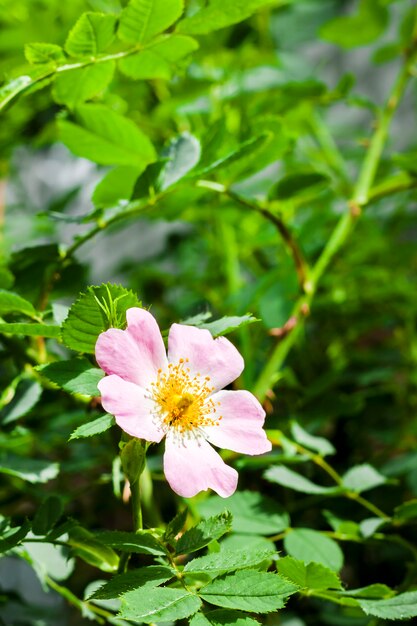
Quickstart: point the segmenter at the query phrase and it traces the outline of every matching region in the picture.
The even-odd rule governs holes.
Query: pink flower
[[[104,409],[114,415],[119,426],[130,435],[151,442],[160,442],[165,435],[164,473],[172,489],[182,497],[191,497],[210,487],[223,497],[228,497],[236,490],[238,477],[237,471],[227,465],[210,444],[238,452],[253,455],[265,453],[272,448],[262,428],[266,414],[256,398],[247,391],[226,391],[221,389],[240,376],[244,366],[243,359],[231,342],[224,337],[213,339],[209,331],[186,325],[173,324],[169,332],[167,357],[162,337],[156,321],[147,310],[131,307],[127,312],[127,330],[110,329],[100,335],[96,344],[96,356],[98,364],[108,375],[98,383]]]

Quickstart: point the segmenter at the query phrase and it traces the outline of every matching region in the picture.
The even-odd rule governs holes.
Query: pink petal
[[[135,384],[122,379],[116,375],[110,375],[99,381],[98,386],[101,393],[101,402],[104,409],[111,414],[115,416],[117,424],[126,432],[131,436],[153,442],[160,442],[165,432],[154,423],[152,412],[155,407],[154,402],[145,397],[145,390]]]
[[[189,438],[184,437],[182,441],[177,438],[174,433],[168,433],[166,440],[166,448],[164,456],[164,471],[168,482],[173,490],[181,496],[189,498],[194,496],[201,491],[211,488],[224,498],[233,494],[237,487],[238,473],[232,468],[226,465],[218,454],[207,441],[190,436]]]
[[[211,333],[207,330],[185,325],[173,324],[170,330],[168,340],[168,353],[169,361],[176,363],[180,358],[189,359],[188,365],[193,375],[200,373],[202,377],[210,376],[209,385],[218,390],[235,380],[241,373],[244,367],[243,358],[230,341],[223,337],[213,339]]]
[[[204,431],[209,441],[216,446],[230,450],[251,455],[261,454],[269,451],[273,448],[262,427],[265,419],[265,412],[255,396],[246,390],[232,391],[223,390],[211,396],[213,402],[220,402],[214,417],[223,416],[218,425],[205,427]]]
[[[148,311],[138,308],[127,309],[126,315],[128,324],[127,330],[111,329],[99,335],[95,349],[97,363],[108,374],[115,374],[126,380],[146,388],[150,383],[156,379],[158,368],[165,369],[168,365],[163,341],[156,321]]]

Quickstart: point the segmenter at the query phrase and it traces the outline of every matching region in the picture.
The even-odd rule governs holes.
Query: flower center
[[[164,430],[173,429],[179,434],[183,434],[193,431],[198,431],[201,427],[218,425],[222,417],[216,415],[219,404],[209,397],[214,390],[210,385],[210,377],[203,377],[198,373],[192,376],[190,368],[186,366],[188,359],[180,359],[178,364],[169,363],[167,371],[158,370],[158,379],[151,384],[150,395],[156,406],[155,415]]]

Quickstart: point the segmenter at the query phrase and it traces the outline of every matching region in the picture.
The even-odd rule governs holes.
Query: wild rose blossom
[[[222,497],[228,497],[236,490],[238,478],[236,470],[226,465],[211,445],[250,455],[262,454],[270,450],[271,445],[262,429],[265,413],[258,401],[250,392],[221,390],[240,375],[244,366],[243,358],[230,341],[222,337],[214,339],[208,330],[174,323],[169,331],[167,355],[157,322],[149,312],[140,308],[130,308],[126,313],[128,327],[124,330],[111,328],[99,336],[96,345],[96,360],[107,375],[98,384],[104,409],[115,416],[116,422],[129,435],[152,442],[160,442],[165,435],[164,471],[171,488],[182,497],[191,497],[210,487]]]

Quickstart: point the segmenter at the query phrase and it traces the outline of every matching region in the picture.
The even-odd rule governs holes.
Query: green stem
[[[88,617],[101,624],[106,624],[110,618],[110,620],[116,619],[114,614],[87,601],[82,601],[68,589],[60,585],[47,575],[45,575],[44,579],[47,585],[67,600],[71,604],[77,608],[83,615],[84,615],[87,610],[89,613]]]
[[[262,401],[277,379],[277,374],[289,352],[297,340],[304,317],[308,314],[313,297],[322,276],[351,233],[361,212],[361,208],[367,204],[371,196],[370,190],[373,183],[388,133],[389,126],[404,91],[410,74],[408,63],[402,68],[384,108],[379,117],[377,129],[372,138],[367,152],[351,199],[348,203],[348,209],[339,220],[321,254],[312,270],[309,283],[311,288],[307,294],[300,297],[293,310],[291,316],[296,322],[291,330],[275,347],[253,388],[253,393]]]
[[[143,529],[143,522],[141,500],[140,477],[134,483],[130,485],[131,493],[132,514],[133,524],[133,528],[135,532],[139,531]]]

